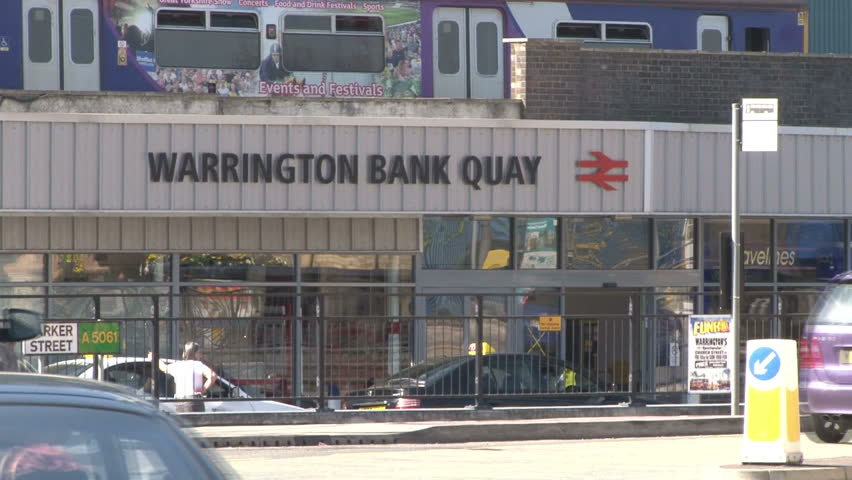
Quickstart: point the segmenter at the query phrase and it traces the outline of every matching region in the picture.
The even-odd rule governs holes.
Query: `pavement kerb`
[[[852,466],[833,466],[811,465],[804,464],[799,466],[775,465],[760,466],[750,465],[739,465],[723,466],[703,470],[701,474],[701,480],[852,480]]]
[[[641,417],[549,419],[539,420],[459,422],[425,423],[426,422],[323,425],[272,425],[233,427],[195,427],[192,432],[201,441],[211,447],[274,446],[386,444],[417,444],[586,439],[736,434],[742,432],[743,420],[741,416],[694,416],[690,417]]]

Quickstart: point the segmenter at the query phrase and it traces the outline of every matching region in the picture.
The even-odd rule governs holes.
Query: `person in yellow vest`
[[[482,342],[482,355],[487,355],[492,354],[496,352],[491,345],[487,342]],[[476,342],[469,344],[468,354],[475,357],[477,350]]]
[[[564,384],[564,387],[566,391],[573,388],[577,386],[576,377],[576,372],[570,368],[564,367],[563,373],[561,377]]]

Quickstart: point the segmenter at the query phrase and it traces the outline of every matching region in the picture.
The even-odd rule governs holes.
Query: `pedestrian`
[[[201,361],[201,349],[198,343],[191,341],[185,344],[181,360],[173,361],[160,359],[159,364],[160,370],[172,376],[175,384],[175,398],[187,400],[176,404],[176,412],[205,412],[203,397],[216,381],[218,374]]]

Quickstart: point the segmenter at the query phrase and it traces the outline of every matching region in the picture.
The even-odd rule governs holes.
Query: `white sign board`
[[[742,152],[776,152],[778,148],[778,98],[752,98],[750,99],[742,99]]]
[[[730,393],[731,387],[731,370],[733,363],[733,341],[731,315],[692,315],[689,319],[688,358],[688,392],[693,393]]]
[[[28,355],[69,354],[78,353],[78,335],[76,323],[46,323],[42,325],[42,335],[33,339],[23,342],[23,354]]]

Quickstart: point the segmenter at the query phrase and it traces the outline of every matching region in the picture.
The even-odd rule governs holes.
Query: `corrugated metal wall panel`
[[[196,217],[192,218],[94,217],[0,217],[0,250],[61,251],[93,252],[98,251],[138,251],[161,252],[217,251],[242,252],[264,251],[279,252],[397,252],[413,253],[419,250],[420,224],[418,218],[388,218],[378,219],[346,218],[274,218]]]
[[[847,54],[852,53],[852,30],[850,26],[852,22],[852,3],[848,0],[809,0],[809,20],[808,35],[809,53],[824,53]]]

